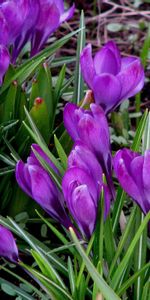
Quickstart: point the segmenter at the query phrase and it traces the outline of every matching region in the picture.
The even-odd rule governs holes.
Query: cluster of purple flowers
[[[74,5],[67,11],[64,10],[64,0],[0,0],[0,24],[1,28],[0,37],[0,84],[2,83],[3,77],[7,70],[11,60],[14,63],[20,52],[27,42],[30,41],[31,45],[31,56],[32,56],[39,52],[49,37],[59,26],[62,22],[66,21],[72,17],[75,8]],[[12,56],[10,59],[9,49],[10,45],[12,48]]]
[[[121,58],[118,48],[113,42],[108,42],[92,59],[91,48],[90,44],[83,49],[81,56],[81,68],[84,79],[92,91],[96,102],[91,104],[88,110],[71,103],[66,104],[64,111],[64,124],[66,129],[74,142],[74,145],[68,158],[68,166],[62,180],[62,190],[61,192],[48,173],[42,166],[32,150],[26,162],[18,161],[16,168],[16,179],[20,187],[32,198],[53,218],[59,222],[65,227],[73,226],[74,221],[78,226],[79,234],[89,238],[94,231],[98,212],[98,206],[102,189],[104,192],[104,219],[109,214],[111,199],[115,199],[115,191],[112,178],[112,165],[117,178],[120,184],[123,188],[137,203],[145,214],[150,210],[150,177],[149,173],[150,161],[150,150],[147,150],[143,156],[128,149],[123,149],[118,151],[112,159],[109,130],[106,115],[117,106],[125,99],[134,95],[142,89],[144,81],[144,75],[143,68],[139,59],[131,57],[125,58]],[[40,49],[51,32],[44,31],[43,35],[42,19],[38,17],[41,21],[32,35],[32,55]],[[34,144],[31,147],[46,161],[56,174],[60,175],[56,167],[38,145]],[[10,260],[15,261],[18,256],[17,250],[11,235],[6,230],[1,227],[0,230],[5,230],[10,244],[13,248],[13,252],[10,251],[6,256]],[[58,24],[71,16],[75,7],[73,7],[65,14],[61,1],[55,1],[59,3],[57,10],[59,13],[59,20]],[[31,35],[31,31],[26,29],[24,36],[18,35],[18,39],[11,37],[16,45],[23,45]],[[55,10],[57,5],[50,1]],[[40,1],[46,5],[49,1]],[[47,7],[43,5],[43,10],[47,11]],[[105,175],[106,183],[104,183],[103,174]],[[16,3],[15,0],[9,3]],[[43,29],[47,30],[47,25]],[[6,1],[2,1],[2,5]]]
[[[117,177],[121,185],[128,193],[139,205],[145,214],[150,210],[147,194],[147,180],[143,156],[135,154],[128,150],[120,150],[112,160],[110,141],[110,134],[106,114],[127,97],[131,96],[138,92],[142,87],[144,82],[144,75],[143,68],[139,59],[130,57],[121,59],[119,51],[114,42],[110,42],[97,53],[93,62],[91,54],[91,47],[87,46],[83,51],[81,55],[81,67],[83,74],[85,80],[92,90],[95,98],[95,103],[90,104],[90,109],[86,110],[72,103],[68,103],[65,107],[64,112],[64,124],[66,129],[74,142],[73,148],[68,158],[68,167],[62,180],[62,192],[60,192],[48,174],[39,163],[32,151],[25,165],[22,161],[17,162],[16,173],[16,178],[18,183],[23,190],[36,201],[54,218],[67,228],[72,224],[65,209],[69,210],[70,215],[77,225],[81,233],[89,239],[95,228],[99,201],[102,188],[104,191],[104,218],[106,218],[110,210],[110,203],[111,199],[115,199],[115,191],[112,178],[112,164],[114,168]],[[32,146],[47,162],[56,173],[59,172],[37,144]],[[144,179],[139,177],[134,176],[135,169],[139,167],[139,162],[141,171],[144,170]],[[106,184],[102,181],[105,174]],[[115,98],[116,87],[119,87]]]

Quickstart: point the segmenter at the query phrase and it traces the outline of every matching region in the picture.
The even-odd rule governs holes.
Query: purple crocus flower
[[[97,52],[94,58],[92,58],[92,51],[91,44],[88,44],[83,50],[81,54],[80,61],[82,74],[85,81],[94,94],[95,102],[103,107],[106,114],[113,110],[124,100],[128,98],[133,96],[141,90],[144,84],[144,71],[140,59],[136,57],[127,57],[121,58],[120,52],[116,45],[113,41],[109,41],[104,47]]]
[[[0,45],[0,86],[2,83],[4,74],[5,74],[9,66],[10,60],[9,52],[8,51],[6,47],[2,45]]]
[[[16,166],[16,179],[18,183],[22,190],[37,202],[51,217],[58,221],[67,228],[72,225],[66,213],[64,206],[64,199],[62,193],[58,189],[53,181],[49,175],[45,170],[40,164],[32,151],[27,160],[27,164],[20,160]],[[48,162],[50,166],[54,171],[59,172],[54,165],[38,145],[33,144],[32,146],[34,150],[36,150],[41,157]]]
[[[39,52],[51,34],[59,27],[61,23],[70,19],[73,15],[75,7],[74,4],[68,11],[64,11],[64,1],[62,0],[40,0],[40,12],[35,28],[34,34],[32,40],[31,54],[32,56]]]
[[[14,238],[11,232],[7,229],[1,225],[0,226],[0,256],[4,257],[11,261],[12,262],[17,263],[19,258],[18,251],[18,249]]]
[[[114,169],[119,182],[122,187],[135,201],[140,207],[144,213],[145,214],[149,212],[150,210],[150,171],[149,173],[150,167],[150,150],[146,150],[144,154],[145,155],[140,155],[140,154],[127,149],[122,149],[117,152],[114,158]]]
[[[102,184],[102,169],[97,159],[93,153],[86,145],[86,144],[81,141],[77,141],[74,145],[74,146],[68,157],[68,168],[75,167],[79,167],[83,169],[89,173],[94,179],[98,184]]]
[[[1,27],[0,34],[0,44],[1,44],[6,46],[8,44],[9,34],[8,26],[5,18],[2,12],[0,10],[0,29]]]
[[[110,141],[110,137],[108,125],[106,117],[102,108],[95,104],[91,104],[90,107],[91,110],[85,110],[76,106],[76,105],[72,103],[68,103],[65,107],[64,112],[64,125],[72,139],[75,141],[79,140],[84,142],[88,148],[92,151],[98,160],[106,176],[107,181],[111,190],[114,199],[114,188],[111,176],[111,158]]]
[[[34,29],[38,21],[39,16],[40,12],[40,0],[28,0],[28,8],[26,18],[24,22],[23,21],[22,29],[20,32],[19,36],[15,39],[14,47],[13,48],[12,61],[15,62],[15,61],[18,56],[20,52],[28,41],[31,40],[32,37],[34,33]]]
[[[17,37],[21,32],[23,24],[26,19],[28,12],[28,1],[30,0],[11,0],[9,1],[5,0],[7,1],[2,1],[0,4],[0,10],[4,17],[7,23],[8,29],[8,34],[9,36],[8,41],[9,45],[14,43]]]
[[[89,238],[93,232],[95,228],[97,214],[98,204],[100,197],[100,192],[103,185],[105,196],[105,218],[109,212],[110,206],[110,196],[108,188],[102,183],[102,178],[103,177],[99,176],[99,182],[95,181],[95,178],[90,175],[91,170],[87,171],[87,166],[84,170],[84,167],[77,167],[75,166],[68,169],[63,177],[62,186],[65,200],[69,210],[81,231],[83,235]],[[81,165],[81,162],[78,163]]]

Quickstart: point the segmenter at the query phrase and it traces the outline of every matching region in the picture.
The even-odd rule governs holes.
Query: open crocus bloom
[[[64,199],[62,193],[58,189],[54,182],[49,175],[46,170],[42,167],[32,151],[27,160],[27,164],[20,160],[16,166],[16,179],[18,183],[22,190],[37,202],[51,217],[58,221],[67,228],[72,225],[66,212],[64,206]],[[58,173],[58,171],[54,165],[38,145],[34,144],[33,143],[32,148],[37,151],[40,156],[45,160],[56,173]]]
[[[136,57],[125,57],[121,58],[120,52],[116,45],[113,41],[109,41],[104,47],[97,52],[94,58],[92,58],[92,51],[91,44],[88,44],[83,50],[81,54],[80,61],[82,74],[85,81],[94,94],[95,102],[103,107],[105,113],[108,113],[114,109],[124,100],[128,98],[133,96],[141,90],[144,84],[144,71],[140,59]]]
[[[114,169],[119,182],[122,187],[136,202],[140,207],[144,213],[145,214],[149,212],[150,210],[150,150],[145,151],[144,155],[141,155],[130,150],[126,149],[122,149],[117,152],[114,158]]]
[[[11,232],[6,228],[1,225],[0,226],[0,256],[4,257],[13,262],[17,263],[19,258],[18,255],[18,249],[14,238]]]

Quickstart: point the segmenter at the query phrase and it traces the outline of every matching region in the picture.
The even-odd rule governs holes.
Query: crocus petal
[[[75,5],[73,4],[70,9],[69,9],[60,16],[60,23],[67,21],[72,18],[72,17],[74,14],[75,9]]]
[[[77,117],[76,112],[78,108],[75,104],[71,103],[67,103],[67,105],[65,105],[63,116],[63,119],[65,127],[67,130],[72,139],[75,140],[79,139],[78,131],[77,127],[78,121],[78,115]]]
[[[96,73],[95,72],[94,65],[92,57],[92,49],[91,44],[88,44],[82,51],[80,57],[80,62],[82,74],[85,81],[90,88],[93,89],[93,78]]]
[[[64,0],[55,0],[55,3],[56,5],[59,10],[60,14],[63,14],[64,12]]]
[[[11,261],[12,262],[17,263],[19,258],[18,255],[18,249],[14,238],[11,232],[7,229],[1,225],[0,226],[0,256],[4,257]]]
[[[44,0],[46,1],[42,1],[41,9],[38,21],[36,26],[34,35],[32,41],[32,43],[31,56],[35,55],[43,46],[52,32],[54,32],[58,27],[59,26],[60,14],[58,9],[54,2],[50,3],[49,2],[48,0]]]
[[[127,99],[127,98],[132,96],[143,87],[144,81],[144,73],[143,68],[139,59],[138,58],[134,60],[133,61],[133,62],[127,65],[124,68],[117,76],[117,77],[121,84],[122,90],[121,88],[121,93],[120,98],[122,102],[123,99]]]
[[[72,194],[71,197],[70,202],[67,201],[68,208],[69,208],[75,220],[81,229],[82,232],[88,237],[90,237],[94,229],[96,219],[97,209],[91,195],[90,194],[86,185],[81,185],[74,189]]]
[[[116,60],[118,71],[119,73],[121,66],[121,55],[119,49],[114,41],[110,41],[108,42],[107,42],[105,46],[107,46],[107,48],[109,48],[113,53],[116,59]]]
[[[9,66],[10,60],[10,56],[8,51],[6,47],[2,45],[0,45],[0,85],[1,85],[3,81],[3,77],[5,74]]]
[[[149,173],[150,175],[149,169],[150,171],[150,150],[146,150],[148,151],[145,151],[144,157],[143,172],[143,182],[145,197],[148,200],[144,202],[145,210],[146,214],[150,209],[150,177]]]
[[[98,191],[94,181],[88,173],[84,170],[80,168],[76,167],[71,167],[73,168],[68,169],[65,174],[62,181],[62,187],[64,195],[65,200],[68,199],[68,195],[70,194],[70,185],[71,187],[74,182],[77,186],[84,184],[88,186],[88,189],[93,198],[93,199],[97,199],[98,195]]]
[[[108,124],[103,110],[95,104],[91,104],[90,106],[91,108],[92,114],[85,113],[81,119],[79,121],[78,125],[80,136],[81,141],[84,141],[88,147],[98,155],[99,152],[105,156],[106,154],[110,150],[109,137]]]
[[[117,52],[115,56],[115,51],[112,51],[114,47],[113,47],[112,42],[110,47],[109,48],[110,43],[109,41],[109,43],[105,45],[102,49],[97,52],[94,58],[94,65],[96,72],[97,76],[98,75],[102,73],[107,73],[115,75],[120,71],[120,65],[118,61],[119,54]]]
[[[136,157],[131,161],[130,168],[131,176],[133,177],[134,181],[138,187],[141,192],[143,189],[143,180],[142,176],[143,170],[144,157],[142,156],[138,156]],[[141,194],[143,198],[144,194],[143,195]],[[138,177],[137,175],[138,173]]]
[[[12,44],[20,33],[25,19],[28,11],[28,1],[26,0],[19,0],[21,1],[15,0],[11,0],[13,1],[6,1],[1,4],[0,8],[7,22],[9,30],[9,43],[11,43]],[[12,29],[13,27],[13,31]]]
[[[34,31],[35,26],[38,20],[40,9],[40,5],[39,0],[30,0],[28,3],[28,10],[26,18],[22,26],[22,29],[20,33],[16,39],[14,44],[12,56],[12,62],[15,63],[16,59],[21,51],[25,45],[31,38]]]
[[[16,169],[15,174],[17,182],[23,191],[31,197],[32,197],[31,189],[29,188],[30,178],[28,178],[28,182],[24,176],[25,166],[25,165],[21,160],[19,161],[18,161],[16,165]]]
[[[142,200],[141,195],[139,190],[136,184],[133,179],[129,173],[127,168],[126,166],[126,162],[122,157],[123,151],[121,150],[119,150],[116,154],[114,158],[114,169],[119,182],[125,191],[138,202],[138,205]]]
[[[1,27],[0,34],[0,44],[4,45],[5,47],[8,43],[9,34],[8,31],[8,26],[3,14],[2,13],[0,10],[0,29]]]
[[[94,177],[96,182],[97,182],[100,184],[102,184],[102,169],[95,156],[89,149],[82,141],[77,141],[74,146],[68,158],[68,168],[75,166],[73,167],[79,167],[87,171],[90,175]]]
[[[121,85],[119,80],[114,76],[110,74],[102,74],[98,76],[96,76],[94,77],[93,84],[93,90],[96,104],[100,104],[103,108],[106,114],[107,113],[118,103],[121,93]]]

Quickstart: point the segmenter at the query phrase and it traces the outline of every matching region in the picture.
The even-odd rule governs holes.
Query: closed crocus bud
[[[114,199],[114,189],[112,180],[111,175],[111,158],[110,141],[110,137],[108,125],[106,117],[102,108],[95,104],[90,104],[90,110],[85,110],[76,106],[75,104],[69,103],[65,106],[64,113],[64,124],[69,134],[72,138],[75,141],[79,140],[84,142],[87,147],[93,152],[100,164],[106,176],[107,181],[110,187]]]
[[[102,184],[102,169],[97,159],[91,150],[81,141],[77,141],[74,146],[68,158],[68,168],[75,167],[79,167],[83,169],[89,173],[94,179],[98,184]]]
[[[18,183],[22,190],[37,202],[51,217],[58,221],[67,228],[71,225],[71,223],[65,211],[64,204],[64,200],[63,196],[56,186],[55,184],[49,175],[45,170],[39,163],[36,158],[32,151],[30,155],[27,160],[27,164],[20,160],[16,166],[16,179]],[[39,146],[34,144],[33,147],[43,159],[45,159],[49,164],[51,168],[55,169],[52,162],[49,163],[49,159],[47,157],[39,147]]]
[[[28,11],[28,2],[29,0],[12,0],[8,1],[3,1],[0,5],[0,10],[3,14],[7,23],[9,34],[9,44],[13,44],[18,36],[21,32],[23,24],[26,18]]]
[[[145,214],[149,212],[150,210],[150,171],[149,173],[150,167],[150,150],[145,151],[144,155],[140,155],[140,154],[127,149],[122,149],[117,152],[114,158],[114,169],[118,180],[123,189],[127,192],[127,194],[135,200],[135,201],[140,207],[144,213]]]
[[[35,27],[38,21],[40,10],[40,0],[28,0],[28,4],[26,14],[26,18],[23,23],[22,28],[22,29],[19,35],[16,39],[14,44],[12,56],[12,61],[15,62],[15,61],[18,56],[20,52],[28,41],[30,41],[34,33]]]
[[[89,238],[94,231],[96,222],[98,206],[98,202],[100,197],[100,193],[102,186],[97,184],[92,176],[84,169],[80,167],[70,167],[66,172],[63,178],[62,185],[65,200],[67,205],[70,212],[77,224],[82,234]],[[105,199],[108,203],[105,203],[105,218],[108,213],[110,208],[110,196],[107,187],[106,187],[105,191],[107,195]]]
[[[2,45],[0,45],[0,85],[1,85],[3,81],[3,77],[5,74],[9,66],[10,60],[10,58],[9,53],[6,47]]]
[[[18,253],[18,249],[14,238],[11,232],[7,229],[1,225],[0,226],[0,256],[4,257],[12,262],[17,263],[19,258]]]
[[[91,44],[88,44],[83,50],[81,54],[80,61],[82,74],[85,81],[90,88],[94,94],[95,102],[103,107],[106,114],[113,110],[124,100],[128,98],[133,96],[141,90],[144,84],[144,71],[140,59],[136,57],[127,57],[121,58],[119,50],[114,42],[110,41],[100,50],[96,54],[94,58],[92,58],[92,51]]]
[[[40,0],[40,11],[38,19],[35,27],[35,31],[32,40],[32,45],[31,54],[32,56],[39,52],[49,37],[59,26],[62,22],[66,21],[72,17],[75,9],[74,5],[67,11],[65,13],[64,8],[64,1],[62,0]]]

